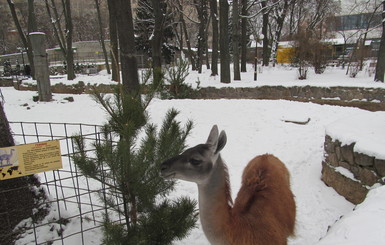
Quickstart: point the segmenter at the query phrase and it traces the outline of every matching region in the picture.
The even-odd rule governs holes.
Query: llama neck
[[[232,206],[232,201],[227,168],[219,155],[217,162],[216,162],[210,179],[206,182],[198,185],[199,197],[199,204],[200,216],[202,227],[207,238],[211,244],[225,244],[223,237],[230,223],[230,213]]]

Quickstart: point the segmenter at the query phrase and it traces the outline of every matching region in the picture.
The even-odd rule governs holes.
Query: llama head
[[[225,132],[223,131],[219,134],[218,128],[215,124],[212,128],[207,140],[206,143],[198,145],[188,149],[181,154],[170,159],[161,164],[161,176],[165,178],[174,178],[197,183],[197,184],[201,184],[205,182],[210,176],[213,168],[219,156],[220,152],[224,147],[227,140]]]

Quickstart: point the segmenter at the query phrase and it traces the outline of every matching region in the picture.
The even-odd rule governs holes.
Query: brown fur
[[[287,238],[294,234],[296,208],[293,194],[290,189],[290,179],[288,170],[280,160],[272,155],[265,154],[252,159],[243,171],[242,184],[232,209],[228,207],[218,211],[224,214],[217,217],[226,217],[230,219],[224,227],[223,240],[227,241],[229,245],[283,245],[287,244]],[[231,196],[229,201],[231,204]]]

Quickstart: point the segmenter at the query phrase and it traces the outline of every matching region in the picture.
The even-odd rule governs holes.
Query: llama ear
[[[218,139],[217,150],[216,148],[215,154],[219,153],[224,147],[226,145],[227,141],[227,137],[225,131],[221,131],[221,132]]]
[[[207,144],[213,147],[213,149],[216,149],[217,148],[218,140],[218,129],[217,125],[214,125],[211,130],[207,140],[206,143]]]

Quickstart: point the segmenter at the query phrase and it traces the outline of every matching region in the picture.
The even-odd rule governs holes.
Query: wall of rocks
[[[81,81],[76,84],[70,85],[66,85],[62,83],[54,84],[56,85],[51,85],[51,89],[52,93],[70,94],[74,94],[91,93],[94,88],[95,88],[99,91],[105,93],[110,93],[114,92],[115,85],[109,85],[101,84],[94,86],[95,85],[85,84]],[[15,89],[23,91],[37,91],[37,85],[31,84],[27,84],[14,82],[12,85]]]
[[[328,104],[346,106],[352,106],[373,111],[385,110],[385,89],[379,88],[338,87],[327,87],[297,86],[287,87],[281,86],[262,86],[251,88],[230,88],[232,87],[219,88],[209,87],[201,88],[193,93],[190,97],[197,99],[219,99],[223,98],[232,99],[282,99],[306,102],[312,102],[322,104]],[[92,89],[93,85],[86,84],[79,82],[78,84],[72,85],[58,84],[52,85],[51,89],[53,93],[74,93],[72,94],[89,93]],[[28,84],[14,82],[14,88],[21,90],[37,90],[37,86]],[[114,90],[108,85],[97,85],[104,92],[113,92]],[[0,86],[10,86],[10,81],[0,80]]]
[[[317,99],[332,100],[355,101],[380,102],[385,102],[385,89],[379,88],[342,87],[325,87],[303,86],[294,86],[290,87],[278,86],[260,86],[262,87],[248,88],[233,88],[229,87],[225,88],[217,88],[209,87],[200,89],[198,95],[201,98],[213,99],[226,98],[230,98],[237,99],[241,98],[246,99],[275,99],[279,98],[284,99],[293,99],[293,98],[310,100]]]
[[[294,86],[290,87],[278,86],[260,86],[262,87],[248,88],[214,88],[212,87],[202,88],[195,94],[194,98],[205,99],[218,99],[222,98],[235,99],[282,99],[305,102],[311,102],[321,104],[325,104],[355,107],[372,111],[385,111],[385,89],[379,88],[366,88],[344,87],[324,87],[302,86]]]
[[[337,140],[333,140],[330,136],[326,135],[324,146],[325,159],[322,165],[322,180],[329,186],[333,187],[339,194],[343,196],[349,201],[355,204],[359,204],[365,199],[366,195],[371,187],[376,184],[384,184],[385,170],[385,160],[376,158],[365,154],[359,153],[354,151],[355,142],[349,145],[344,145]]]

